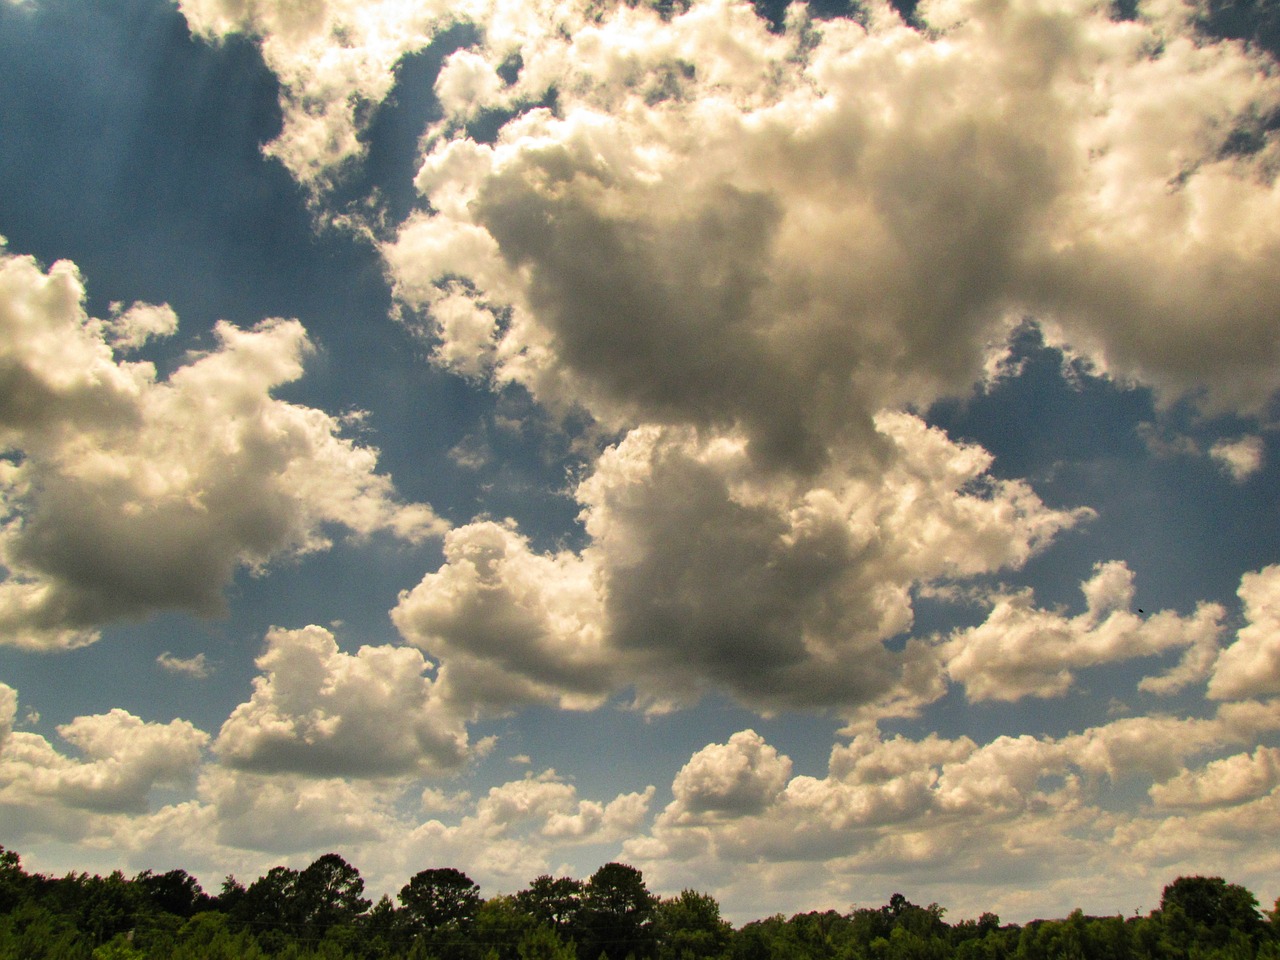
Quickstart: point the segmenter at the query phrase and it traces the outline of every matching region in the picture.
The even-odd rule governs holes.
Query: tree
[[[1178,878],[1163,889],[1160,910],[1165,927],[1174,938],[1221,948],[1230,940],[1234,931],[1256,942],[1264,929],[1256,898],[1243,886],[1227,883],[1220,877],[1191,876]]]
[[[145,901],[155,910],[175,915],[187,919],[202,910],[207,910],[212,904],[212,899],[206,895],[195,878],[182,869],[174,869],[162,874],[155,874],[147,869],[135,876],[133,883],[143,892]]]
[[[721,918],[719,904],[712,896],[687,889],[675,897],[662,900],[657,904],[654,915],[654,926],[660,960],[694,960],[698,958],[717,958],[727,954],[732,936],[732,926]]]
[[[282,866],[276,866],[253,882],[236,901],[232,913],[233,918],[251,926],[256,934],[294,932],[297,928],[300,918],[295,895],[299,876],[298,871]]]
[[[478,885],[465,874],[454,868],[436,868],[419,871],[399,892],[398,897],[406,912],[411,926],[417,931],[437,931],[442,929],[465,930],[474,920],[481,903]]]
[[[298,918],[309,930],[322,934],[334,925],[352,923],[371,906],[371,901],[362,897],[364,882],[357,870],[336,853],[328,853],[320,857],[298,874],[295,887]]]
[[[541,875],[533,880],[527,888],[516,894],[516,901],[519,906],[537,920],[553,927],[562,936],[574,927],[581,913],[584,883],[576,878]]]
[[[27,876],[22,868],[19,854],[0,846],[0,913],[6,913],[12,910],[27,897],[29,884]]]
[[[585,886],[579,927],[582,935],[579,954],[585,960],[596,960],[602,952],[611,960],[621,960],[631,953],[638,959],[652,956],[655,944],[652,923],[656,899],[647,889],[641,871],[631,866],[614,862],[606,864],[595,872]]]

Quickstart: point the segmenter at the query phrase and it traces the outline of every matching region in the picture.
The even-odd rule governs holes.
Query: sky
[[[959,917],[1148,912],[1177,875],[1222,875],[1271,904],[1280,893],[1280,186],[1280,15],[1267,3],[1053,0],[748,3],[729,0],[0,0],[0,842],[35,872],[188,869],[209,888],[338,851],[378,895],[428,867],[459,867],[494,896],[548,873],[585,877],[611,859],[639,866],[654,893],[711,892],[734,922],[803,910],[881,905],[895,891]]]

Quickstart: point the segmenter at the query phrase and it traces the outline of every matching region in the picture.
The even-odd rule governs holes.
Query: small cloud
[[[150,339],[170,336],[178,329],[178,316],[168,304],[156,305],[136,302],[125,310],[121,302],[112,302],[110,306],[110,318],[106,324],[106,331],[112,346],[118,350],[127,351],[141,347]]]
[[[483,439],[473,435],[465,438],[452,448],[447,455],[456,464],[464,469],[479,470],[491,462],[492,458],[492,452],[488,444]]]
[[[204,679],[211,675],[212,668],[204,654],[200,653],[190,658],[183,658],[177,657],[166,651],[156,657],[156,663],[165,671],[172,674],[184,675],[197,679]]]
[[[1261,469],[1263,462],[1264,444],[1259,436],[1246,436],[1237,439],[1220,441],[1211,447],[1210,454],[1232,478],[1237,483],[1244,481]]]
[[[40,713],[33,707],[28,707],[24,716],[24,723],[29,726],[34,726],[39,724],[41,717]]]
[[[527,766],[532,764],[531,758],[526,754],[521,754],[508,757],[508,762],[518,765],[523,765]]]

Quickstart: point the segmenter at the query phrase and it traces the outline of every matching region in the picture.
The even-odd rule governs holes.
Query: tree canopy
[[[336,853],[325,854],[301,870],[278,865],[247,885],[229,876],[216,896],[205,893],[196,879],[181,869],[102,877],[74,872],[60,878],[26,873],[17,854],[0,848],[0,960],[495,960],[858,960],[1280,960],[1280,908],[1264,917],[1251,890],[1218,877],[1182,876],[1165,886],[1159,907],[1145,917],[1087,916],[1078,910],[1061,919],[1007,925],[991,912],[949,924],[939,904],[918,905],[895,893],[884,906],[778,915],[735,927],[723,918],[713,895],[688,889],[667,898],[652,894],[639,869],[620,863],[606,863],[586,881],[542,874],[517,893],[482,898],[478,884],[456,867],[433,867],[418,872],[399,890],[399,907],[388,895],[371,902],[358,870]]]

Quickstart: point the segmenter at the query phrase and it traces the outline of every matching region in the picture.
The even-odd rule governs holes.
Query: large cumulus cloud
[[[887,414],[877,419],[877,440],[890,451],[883,475],[833,467],[814,480],[757,472],[745,439],[658,428],[637,429],[605,453],[576,491],[591,544],[579,553],[538,554],[511,526],[484,521],[453,530],[446,539],[446,564],[402,597],[392,616],[405,638],[443,660],[442,680],[454,695],[493,708],[532,701],[591,707],[607,694],[634,685],[642,703],[655,708],[687,703],[714,685],[762,708],[826,706],[848,711],[893,694],[916,661],[925,662],[925,686],[933,656],[918,643],[892,654],[883,643],[912,627],[911,586],[934,578],[966,577],[1016,566],[1084,514],[1050,510],[1022,483],[994,480],[986,474],[991,458],[978,448],[958,445],[912,416]]]
[[[1277,148],[1257,120],[1280,107],[1280,84],[1263,53],[1197,35],[1195,7],[1172,1],[1144,4],[1138,20],[1114,20],[1110,5],[1084,0],[920,3],[918,30],[883,3],[868,4],[865,17],[815,22],[796,4],[777,33],[746,2],[703,0],[671,12],[644,5],[524,4],[475,0],[446,13],[429,4],[188,0],[180,6],[200,31],[253,31],[285,85],[288,123],[274,150],[313,185],[359,151],[356,104],[387,95],[395,59],[464,20],[476,28],[475,42],[445,58],[434,85],[443,116],[425,131],[416,186],[425,202],[381,249],[404,316],[430,340],[434,363],[499,391],[519,386],[552,413],[585,415],[595,447],[575,486],[589,543],[582,550],[534,551],[516,524],[480,520],[451,534],[444,565],[404,597],[393,616],[406,639],[442,660],[441,690],[481,712],[537,701],[587,708],[630,686],[650,708],[683,704],[716,686],[755,706],[910,712],[941,692],[944,656],[964,675],[982,637],[938,653],[917,642],[893,653],[884,642],[912,628],[911,590],[934,581],[1012,570],[1086,514],[1047,509],[1027,485],[989,480],[982,451],[952,443],[905,412],[966,391],[993,371],[1013,326],[1033,314],[1054,341],[1114,376],[1152,384],[1162,402],[1190,394],[1211,408],[1257,413],[1280,385],[1278,189],[1271,172]],[[1030,665],[1025,693],[1061,692],[1075,669],[1122,655],[1190,647],[1179,670],[1150,682],[1169,691],[1203,676],[1215,654],[1210,610],[1191,626],[1177,618],[1126,627],[1119,615],[1060,625],[1062,635],[1093,631],[1094,654],[1074,639],[1053,664]],[[482,115],[500,123],[486,143],[467,133]],[[1011,598],[993,616],[1015,616]]]
[[[389,777],[456,770],[471,753],[462,719],[439,698],[434,681],[422,674],[430,667],[417,650],[403,647],[363,646],[354,655],[341,652],[333,635],[324,628],[313,626],[298,630],[273,629],[267,636],[265,652],[255,661],[264,674],[255,680],[252,698],[235,709],[222,728],[213,748],[226,766],[262,773],[292,773],[315,777]]]
[[[1205,43],[1191,35],[1192,7],[1152,5],[1141,21],[1114,22],[1103,4],[922,4],[919,13],[937,32],[919,33],[874,4],[868,26],[839,20],[774,37],[746,5],[708,1],[664,23],[655,11],[620,7],[568,29],[549,13],[520,49],[524,70],[514,86],[471,83],[467,99],[452,94],[458,76],[496,67],[511,51],[496,38],[446,64],[438,89],[457,117],[556,91],[556,111],[531,110],[506,124],[493,145],[471,143],[445,118],[417,180],[433,211],[407,221],[387,256],[405,302],[428,309],[458,292],[443,280],[461,275],[476,284],[478,303],[511,307],[510,322],[492,321],[490,343],[479,344],[496,378],[524,383],[547,402],[574,401],[607,418],[744,425],[763,456],[803,463],[843,432],[864,431],[875,410],[968,387],[1013,317],[1031,311],[1104,369],[1149,380],[1172,394],[1203,387],[1216,402],[1254,410],[1276,389],[1276,191],[1268,175],[1271,147],[1248,159],[1223,153],[1230,136],[1273,108],[1279,92],[1271,72],[1237,45]],[[451,355],[451,327],[435,326]]]
[[[62,260],[45,272],[30,258],[0,252],[0,502],[4,520],[0,533],[0,628],[5,643],[32,648],[68,647],[93,641],[98,624],[172,607],[213,614],[222,607],[222,591],[238,569],[260,570],[274,558],[324,550],[338,528],[363,536],[382,530],[413,541],[444,528],[428,506],[399,503],[390,479],[376,471],[376,451],[342,436],[343,422],[327,413],[274,398],[273,389],[298,379],[312,345],[298,321],[268,319],[250,331],[219,323],[214,346],[160,379],[153,365],[127,356],[150,337],[173,334],[178,320],[169,308],[138,305],[100,321],[85,314],[84,285],[74,265]]]

